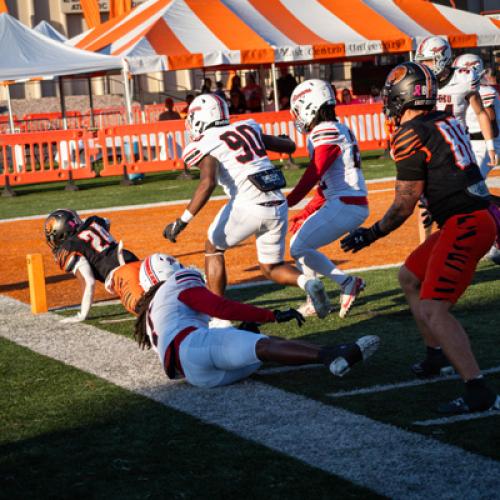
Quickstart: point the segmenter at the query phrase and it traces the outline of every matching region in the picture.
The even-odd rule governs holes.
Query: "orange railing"
[[[94,134],[83,129],[74,130],[0,135],[0,185],[5,185],[7,175],[11,184],[36,183],[68,179],[71,170],[74,179],[93,177],[92,162],[102,158],[103,168],[99,175],[114,176],[123,174],[183,169],[182,152],[189,140],[183,120],[129,125],[120,124],[119,113],[103,113],[96,116],[110,118],[113,126],[103,126]],[[338,108],[338,116],[341,121],[349,125],[357,137],[361,150],[384,148],[387,141],[381,104],[360,104]],[[276,135],[287,134],[297,143],[296,157],[307,156],[306,138],[297,132],[289,112],[281,111],[231,116],[232,121],[252,118],[262,125],[264,133]],[[280,159],[280,154],[270,153],[270,159]]]
[[[93,156],[95,152],[92,135],[82,130],[58,131],[51,132],[8,134],[0,135],[0,185],[4,186],[69,180],[96,177],[92,167]]]

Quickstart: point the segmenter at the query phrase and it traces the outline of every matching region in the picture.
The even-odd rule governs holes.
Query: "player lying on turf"
[[[281,189],[286,184],[282,172],[272,164],[267,155],[265,148],[283,152],[294,152],[295,146],[291,140],[263,134],[259,124],[252,120],[238,121],[230,125],[227,104],[217,96],[208,94],[196,97],[189,107],[186,125],[193,140],[184,150],[183,159],[188,167],[198,166],[200,170],[200,182],[183,215],[164,229],[164,237],[174,243],[180,233],[208,201],[218,182],[231,199],[220,211],[210,226],[206,243],[205,269],[208,289],[222,297],[227,283],[224,253],[227,249],[235,246],[252,235],[256,237],[257,256],[259,265],[265,277],[283,285],[299,286],[311,297],[318,316],[323,317],[329,313],[328,298],[321,281],[304,275],[294,267],[284,262],[285,243],[288,221],[288,207]]]
[[[109,232],[110,224],[109,220],[94,215],[83,221],[76,212],[70,209],[58,209],[50,214],[45,221],[44,226],[45,238],[53,253],[56,261],[62,271],[74,274],[81,283],[83,292],[80,310],[76,315],[61,320],[66,323],[82,321],[86,319],[93,301],[96,280],[105,283],[106,290],[110,293],[116,293],[127,310],[135,315],[135,306],[143,293],[139,283],[140,260],[131,252],[122,248]]]
[[[304,174],[287,198],[288,206],[292,207],[301,201],[315,185],[319,184],[314,198],[301,212],[292,219],[291,231],[294,235],[291,241],[290,251],[298,266],[307,277],[314,277],[318,274],[326,277],[340,286],[340,318],[345,317],[358,295],[365,287],[364,281],[360,278],[348,275],[341,270],[328,258],[317,250],[359,227],[369,215],[367,192],[361,168],[360,153],[355,136],[348,127],[337,120],[335,112],[335,97],[330,84],[321,80],[312,79],[302,83],[295,88],[291,97],[291,113],[294,118],[297,130],[302,133],[308,132],[307,144],[311,160]],[[313,313],[308,302],[298,309],[306,315]]]
[[[333,375],[342,376],[348,372],[353,365],[370,357],[378,348],[379,338],[375,336],[365,336],[352,343],[329,347],[271,337],[234,327],[209,329],[209,316],[245,322],[248,328],[260,323],[297,321],[299,327],[305,320],[295,309],[273,311],[229,300],[213,293],[207,289],[200,273],[196,269],[185,268],[173,257],[163,254],[154,254],[143,261],[140,272],[140,282],[146,293],[138,306],[139,314],[135,329],[135,337],[141,348],[153,348],[158,354],[167,376],[172,379],[183,375],[190,384],[200,387],[214,387],[230,384],[250,376],[266,361],[289,365],[297,365],[323,363]]]
[[[435,111],[437,84],[434,74],[425,66],[414,63],[406,63],[396,67],[388,76],[383,92],[385,115],[394,121],[397,128],[391,140],[392,154],[396,162],[397,174],[395,200],[382,219],[369,228],[360,228],[342,240],[341,245],[345,251],[358,251],[399,227],[412,213],[419,198],[425,196],[429,212],[440,227],[407,258],[399,273],[399,280],[427,349],[427,358],[411,368],[420,377],[439,375],[441,369],[451,363],[463,379],[465,386],[464,396],[439,406],[437,410],[448,415],[500,408],[500,399],[485,382],[473,353],[465,330],[451,313],[451,309],[470,284],[479,259],[485,254],[497,236],[495,221],[489,211],[489,194],[473,155],[469,139],[460,122],[446,112]]]

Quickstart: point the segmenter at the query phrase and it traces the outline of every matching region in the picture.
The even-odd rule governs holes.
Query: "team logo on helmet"
[[[386,83],[392,84],[396,84],[400,82],[407,75],[408,71],[406,67],[407,66],[396,66],[389,74],[386,80]]]

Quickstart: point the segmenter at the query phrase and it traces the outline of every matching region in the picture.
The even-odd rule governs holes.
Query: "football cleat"
[[[412,372],[419,378],[428,378],[451,375],[455,373],[454,369],[442,351],[439,352],[431,356],[428,355],[423,361],[413,364],[411,367]]]
[[[307,298],[305,302],[300,305],[297,309],[304,317],[309,317],[316,316],[316,311],[312,302],[312,301],[308,295]]]
[[[496,395],[495,396],[493,401],[485,401],[481,404],[471,405],[466,402],[465,398],[461,397],[451,401],[442,404],[438,406],[437,411],[442,414],[447,415],[457,415],[478,412],[487,411],[500,410],[500,396]]]
[[[311,279],[306,282],[305,286],[305,290],[308,295],[311,299],[314,308],[318,317],[322,319],[327,316],[330,311],[330,304],[329,299],[324,287],[323,283],[318,279]]]
[[[342,377],[349,372],[352,366],[361,361],[365,361],[377,351],[380,343],[380,337],[373,335],[368,335],[360,338],[353,343],[345,344],[341,344],[332,348],[327,358],[325,363],[332,374],[339,377]]]
[[[360,292],[364,290],[366,286],[366,284],[364,280],[358,277],[351,277],[347,284],[343,286],[341,290],[340,301],[340,309],[339,314],[340,318],[345,318]]]
[[[500,250],[498,249],[496,245],[493,245],[490,250],[487,254],[487,258],[494,263],[498,265],[500,265]]]

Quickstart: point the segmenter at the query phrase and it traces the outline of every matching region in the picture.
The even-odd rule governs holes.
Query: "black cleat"
[[[419,378],[430,378],[455,374],[454,369],[442,351],[440,350],[431,354],[428,353],[426,358],[422,361],[414,364],[411,367],[412,372]]]
[[[366,360],[375,353],[379,346],[380,340],[378,336],[373,335],[369,335],[360,338],[353,343],[345,344],[341,344],[332,348],[327,348],[324,362],[332,374],[339,377],[342,377],[349,372],[352,366],[358,362]]]
[[[493,410],[500,410],[500,396],[494,395],[492,400],[485,400],[477,404],[468,403],[464,397],[460,397],[456,399],[439,405],[437,409],[438,413],[451,416],[452,415],[457,415]]]

